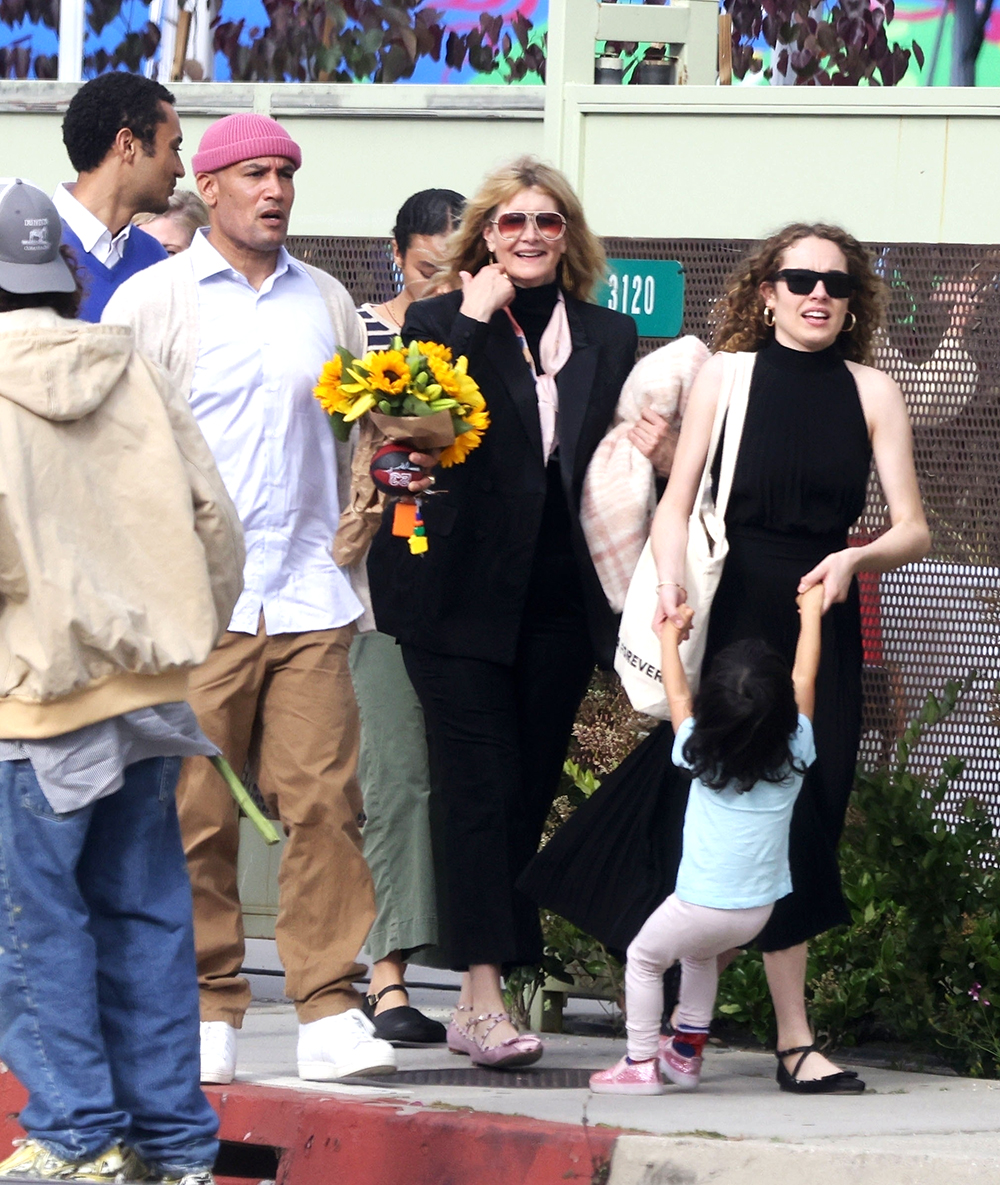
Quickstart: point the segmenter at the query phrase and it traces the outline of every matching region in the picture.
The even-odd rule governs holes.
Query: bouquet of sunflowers
[[[442,449],[438,462],[444,468],[462,463],[477,446],[490,423],[485,401],[475,380],[468,375],[465,356],[453,361],[451,350],[437,343],[412,341],[406,346],[398,336],[388,350],[370,352],[359,359],[343,348],[324,366],[313,394],[328,414],[335,437],[346,443],[354,423],[359,422],[360,438],[352,463],[352,491],[334,542],[333,555],[338,565],[349,566],[360,561],[381,520],[385,493],[405,495],[410,483],[423,472],[409,461],[409,452]],[[428,545],[420,508],[421,497],[396,502],[392,533],[408,538],[411,554],[426,554]]]
[[[478,446],[489,422],[485,401],[475,380],[468,375],[466,357],[453,361],[451,351],[438,343],[411,341],[407,347],[397,336],[391,349],[370,353],[359,360],[342,347],[324,367],[315,390],[316,398],[331,417],[333,432],[342,441],[347,441],[352,423],[367,415],[387,440],[407,443],[417,450],[443,448],[438,464],[445,468],[461,463]]]

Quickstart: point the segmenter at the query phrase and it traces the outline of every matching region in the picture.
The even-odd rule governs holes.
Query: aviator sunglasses
[[[828,296],[833,299],[848,299],[856,286],[856,281],[849,273],[838,271],[821,272],[807,269],[784,269],[775,273],[771,278],[772,283],[784,279],[790,292],[798,296],[806,296],[812,293],[818,282],[822,282]]]
[[[566,218],[561,213],[545,211],[541,212],[507,211],[491,221],[501,238],[508,241],[516,239],[526,229],[529,219],[542,238],[551,241],[556,241],[563,237],[567,223]]]

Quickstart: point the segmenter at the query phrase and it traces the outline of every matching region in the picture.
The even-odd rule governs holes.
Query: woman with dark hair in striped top
[[[436,288],[434,282],[441,269],[445,239],[460,221],[465,199],[457,192],[445,189],[429,189],[417,193],[408,198],[398,212],[393,233],[392,250],[395,267],[402,279],[402,285],[395,296],[382,304],[363,303],[358,310],[366,329],[368,350],[388,349],[393,338],[401,332],[407,309],[413,301],[435,294]]]
[[[406,1045],[444,1042],[445,1028],[410,1006],[404,983],[406,960],[422,948],[436,944],[438,937],[436,902],[428,814],[429,781],[423,713],[408,678],[395,639],[377,630],[371,610],[365,573],[366,552],[352,568],[353,586],[366,607],[350,656],[352,676],[361,717],[361,746],[358,772],[367,818],[363,828],[364,852],[375,882],[377,913],[366,947],[373,961],[366,1012],[380,1038]],[[400,332],[409,304],[437,292],[445,239],[460,220],[465,198],[452,190],[430,189],[412,195],[399,210],[393,233],[393,258],[403,283],[397,295],[381,305],[362,304],[358,310],[367,331],[367,350],[386,350]]]

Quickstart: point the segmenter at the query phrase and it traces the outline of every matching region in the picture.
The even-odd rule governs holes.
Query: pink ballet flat
[[[496,1069],[508,1069],[526,1066],[538,1061],[544,1052],[543,1044],[538,1037],[530,1033],[518,1035],[491,1047],[487,1047],[484,1043],[495,1027],[503,1021],[511,1022],[509,1015],[502,1012],[482,1015],[470,1021],[468,1027],[464,1028],[453,1018],[448,1028],[447,1040],[449,1049],[454,1053],[467,1054],[475,1065]],[[491,1021],[481,1036],[471,1034],[469,1030],[474,1026],[486,1020]],[[471,1011],[463,1007],[462,1011]]]
[[[453,1015],[447,1027],[446,1040],[449,1051],[454,1054],[469,1056],[477,1048],[476,1044],[469,1035],[466,1026],[458,1023],[456,1015],[460,1012],[472,1013],[472,1009],[466,1006],[457,1005]]]

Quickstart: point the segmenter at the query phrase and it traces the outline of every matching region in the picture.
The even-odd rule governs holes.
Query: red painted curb
[[[224,1087],[210,1087],[205,1091],[221,1118],[220,1138],[231,1143],[261,1145],[282,1150],[277,1185],[568,1185],[585,1185],[604,1180],[618,1130],[567,1124],[396,1100],[362,1100],[237,1083]],[[0,1144],[6,1149],[23,1133],[15,1120],[27,1096],[12,1074],[0,1075]],[[218,1185],[249,1185],[255,1178],[218,1178]]]

